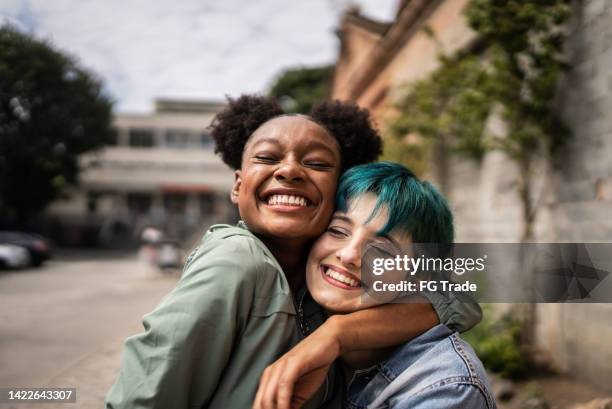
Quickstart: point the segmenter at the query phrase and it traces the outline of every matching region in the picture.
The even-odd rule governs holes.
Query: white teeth
[[[333,278],[338,281],[342,282],[352,287],[358,287],[358,282],[355,280],[351,278],[337,272],[337,271],[330,269],[332,268],[328,268],[325,270],[325,274]]]
[[[271,195],[268,199],[268,204],[270,205],[281,204],[298,206],[305,207],[307,206],[307,201],[304,197],[291,195]]]

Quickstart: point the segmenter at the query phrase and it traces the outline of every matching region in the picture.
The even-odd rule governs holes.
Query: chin
[[[358,300],[348,300],[332,295],[326,296],[316,292],[311,294],[314,300],[323,308],[331,313],[338,314],[345,314],[350,313],[359,309],[359,304]]]
[[[269,234],[278,238],[293,239],[301,239],[308,240],[323,234],[324,228],[318,230],[314,229],[310,223],[298,222],[289,222],[291,221],[277,224],[268,228]]]

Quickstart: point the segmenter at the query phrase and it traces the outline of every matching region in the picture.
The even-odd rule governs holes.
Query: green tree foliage
[[[390,127],[391,133],[398,137],[411,133],[416,133],[422,137],[422,144],[425,149],[434,141],[443,141],[456,151],[478,159],[482,157],[486,149],[483,137],[484,127],[492,106],[492,97],[485,91],[492,77],[481,66],[480,59],[476,56],[464,56],[460,58],[440,58],[441,67],[432,73],[430,77],[412,84],[408,87],[406,95],[398,103],[401,114]]]
[[[562,51],[565,35],[563,25],[571,15],[571,0],[472,0],[466,10],[466,16],[470,25],[478,32],[488,46],[491,64],[491,70],[494,80],[489,88],[491,95],[502,107],[501,116],[507,126],[507,135],[503,138],[497,138],[495,148],[499,148],[517,162],[520,172],[518,191],[523,207],[523,241],[531,241],[536,213],[531,185],[533,161],[536,155],[546,151],[554,153],[557,148],[565,143],[571,134],[558,115],[554,102],[558,79],[562,71],[568,68],[568,64],[562,59]]]
[[[301,68],[290,69],[283,72],[270,89],[270,95],[275,97],[281,101],[285,110],[289,112],[300,113],[307,113],[315,103],[328,97],[330,89],[333,72],[333,66],[325,66],[323,67]]]
[[[528,355],[521,341],[522,336],[525,330],[523,323],[510,313],[506,313],[499,317],[495,317],[489,305],[483,305],[483,321],[478,325],[463,335],[464,339],[470,343],[487,369],[505,378],[516,379],[522,378],[528,375],[531,368],[527,359]]]
[[[79,66],[74,59],[56,50],[49,44],[24,33],[11,26],[0,26],[0,210],[2,217],[23,224],[55,198],[64,186],[76,182],[78,173],[77,155],[100,147],[109,141],[112,103],[103,93],[101,82],[92,74]]]
[[[520,161],[528,160],[536,148],[544,147],[553,152],[566,141],[570,134],[560,119],[554,101],[559,75],[570,66],[562,59],[562,51],[565,35],[563,25],[571,15],[571,0],[508,0],[504,1],[482,0],[472,0],[466,10],[466,16],[471,27],[476,30],[487,45],[491,65],[490,70],[495,80],[490,83],[488,89],[494,99],[502,105],[502,116],[509,128],[506,140],[500,147],[514,158]]]
[[[518,190],[523,206],[524,227],[522,237],[524,241],[530,240],[536,212],[531,184],[533,163],[536,156],[546,152],[552,153],[568,139],[570,132],[563,124],[554,103],[559,75],[569,66],[562,60],[562,51],[565,35],[564,24],[570,16],[570,0],[471,0],[466,9],[466,20],[478,34],[483,45],[476,54],[466,49],[452,57],[441,56],[440,67],[427,78],[411,85],[398,105],[400,116],[390,127],[395,136],[400,138],[411,132],[419,133],[426,142],[424,148],[433,141],[438,141],[471,157],[480,158],[487,150],[500,149],[517,163],[520,171]],[[492,112],[504,121],[507,131],[502,135],[486,134],[486,123]]]

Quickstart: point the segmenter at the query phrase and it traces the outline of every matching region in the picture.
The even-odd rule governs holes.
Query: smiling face
[[[241,217],[252,232],[268,238],[305,241],[320,235],[327,225],[334,208],[334,197],[341,166],[340,150],[337,141],[322,127],[304,116],[281,116],[268,121],[254,132],[244,149],[241,169],[236,171],[236,177],[231,197],[233,202],[238,204]]]
[[[383,205],[373,218],[372,213],[376,205],[377,197],[374,193],[366,193],[350,202],[346,213],[338,211],[334,214],[327,230],[315,243],[312,248],[307,263],[306,277],[308,288],[316,302],[332,313],[347,313],[366,308],[383,303],[382,299],[373,299],[366,293],[364,284],[361,280],[361,270],[362,252],[365,245],[380,243],[385,247],[389,247],[399,250],[408,247],[411,242],[410,234],[393,231],[388,235],[378,235],[387,221],[387,208]]]

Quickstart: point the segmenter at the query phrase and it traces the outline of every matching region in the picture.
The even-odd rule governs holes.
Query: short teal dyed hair
[[[410,234],[414,243],[436,243],[451,244],[454,238],[453,217],[447,202],[443,195],[428,182],[419,180],[411,170],[397,163],[389,162],[376,162],[352,167],[341,176],[336,196],[336,206],[338,210],[346,212],[351,201],[356,198],[369,192],[377,195],[377,202],[370,219],[374,217],[383,205],[388,208],[388,220],[379,234],[386,234],[397,229]]]

